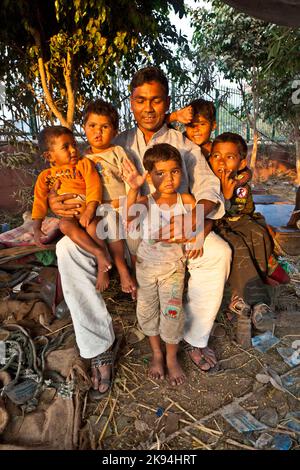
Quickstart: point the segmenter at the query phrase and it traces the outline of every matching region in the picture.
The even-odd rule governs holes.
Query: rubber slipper
[[[101,379],[100,382],[101,383],[108,386],[107,390],[101,392],[98,390],[91,389],[89,392],[89,398],[94,401],[101,400],[107,396],[111,390],[114,381],[115,373],[116,358],[122,341],[124,337],[119,337],[115,339],[115,340],[111,349],[100,354],[92,359],[92,367],[97,367],[104,365],[111,365],[111,375],[109,379]]]

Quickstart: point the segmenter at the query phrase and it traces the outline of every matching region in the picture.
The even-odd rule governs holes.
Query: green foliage
[[[218,1],[212,1],[212,9],[197,8],[192,14],[192,24],[195,28],[195,32],[193,38],[193,44],[198,54],[199,55],[213,59],[219,71],[223,72],[225,78],[232,80],[246,80],[250,78],[253,67],[260,61],[267,58],[267,53],[264,45],[267,33],[266,27],[266,23],[249,17],[242,13],[237,13],[234,9],[223,3]]]
[[[66,117],[71,96],[75,95],[75,107],[78,113],[87,100],[104,92],[115,100],[114,77],[121,74],[125,78],[129,78],[139,65],[150,63],[163,64],[175,75],[181,72],[180,59],[173,56],[170,44],[187,44],[185,38],[177,34],[174,26],[170,24],[168,13],[172,7],[182,17],[184,13],[183,0],[149,0],[145,1],[133,0],[52,0],[9,0],[1,12],[3,25],[0,29],[0,79],[5,81],[7,95],[11,105],[17,107],[21,104],[39,106],[42,115],[49,120],[51,113],[45,103],[45,88],[41,92],[41,72],[37,59],[42,59],[44,68],[46,85],[55,107]],[[69,88],[67,83],[69,77]]]
[[[300,28],[296,29],[286,28],[281,28],[274,26],[270,30],[270,36],[268,42],[269,61],[267,67],[272,69],[273,72],[280,76],[288,74],[290,76],[296,76],[300,74]]]
[[[276,123],[289,122],[294,125],[300,122],[300,113],[299,106],[292,102],[293,83],[300,69],[300,30],[293,30],[268,23],[255,19],[237,11],[222,2],[216,0],[211,2],[211,9],[199,8],[192,12],[192,24],[195,29],[193,41],[197,57],[210,58],[227,79],[235,81],[245,90],[245,84],[251,85],[252,93],[256,96],[257,113],[260,117]],[[245,115],[253,112],[253,100],[249,94],[245,96]]]

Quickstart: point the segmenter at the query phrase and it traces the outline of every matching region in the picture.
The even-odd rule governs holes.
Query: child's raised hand
[[[188,124],[192,121],[193,117],[193,110],[192,106],[188,106],[175,111],[171,116],[173,117],[174,115],[174,120],[183,124]]]
[[[146,172],[142,175],[140,175],[134,164],[128,159],[125,159],[122,164],[123,179],[124,179],[126,183],[130,186],[131,189],[135,190],[139,188],[143,185],[145,181],[147,176],[147,172]]]
[[[231,175],[231,170],[226,170],[224,169],[221,175],[221,185],[223,194],[225,199],[231,199],[233,195],[235,187],[236,187],[237,183],[237,181],[232,178]]]

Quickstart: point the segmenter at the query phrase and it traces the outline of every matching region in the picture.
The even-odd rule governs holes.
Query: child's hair
[[[131,81],[130,86],[130,92],[133,93],[134,89],[146,83],[149,83],[153,81],[160,83],[164,89],[167,97],[168,96],[169,90],[168,81],[164,73],[157,67],[152,66],[148,66],[137,71],[134,75]]]
[[[155,144],[145,152],[143,159],[143,164],[146,170],[150,172],[153,170],[155,163],[168,161],[172,160],[177,162],[179,167],[182,168],[182,159],[180,154],[178,150],[173,146],[169,144],[163,143],[161,144]]]
[[[73,133],[69,128],[62,126],[58,125],[60,126],[50,126],[43,129],[38,135],[38,145],[41,153],[43,153],[49,151],[51,146],[53,143],[54,139],[55,139],[63,135],[70,135],[74,137]]]
[[[118,130],[119,126],[119,115],[115,107],[111,104],[101,99],[97,99],[89,102],[85,108],[83,112],[83,125],[85,125],[91,113],[92,114],[107,116],[110,120],[111,124],[116,131]]]
[[[230,132],[226,132],[221,134],[214,140],[212,144],[211,153],[213,152],[213,149],[216,144],[228,142],[236,144],[238,148],[241,159],[245,159],[247,156],[247,152],[248,148],[246,143],[242,136],[238,134]]]
[[[211,123],[212,123],[217,120],[216,119],[216,109],[214,104],[212,101],[208,101],[201,98],[194,100],[187,106],[192,106],[193,111],[193,115],[194,117],[197,115],[201,115]]]

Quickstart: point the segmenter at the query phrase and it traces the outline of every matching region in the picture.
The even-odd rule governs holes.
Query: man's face
[[[146,83],[134,89],[130,98],[131,108],[138,126],[145,136],[149,137],[161,128],[164,122],[165,114],[169,107],[170,99],[166,95],[164,87],[158,82],[152,81],[153,82]]]

